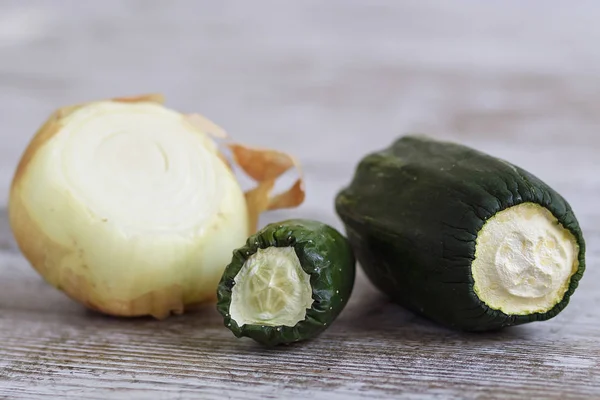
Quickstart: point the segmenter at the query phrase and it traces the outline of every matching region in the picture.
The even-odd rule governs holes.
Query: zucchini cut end
[[[298,257],[292,246],[287,247],[271,247],[260,249],[246,261],[234,279],[235,285],[232,289],[230,312],[231,317],[240,327],[247,324],[271,326],[293,326],[306,318],[306,310],[311,308],[313,302],[310,275],[303,270]]]
[[[519,315],[542,314],[549,311],[562,301],[569,288],[571,279],[579,269],[579,247],[575,236],[559,222],[555,216],[546,208],[534,203],[527,202],[516,205],[499,212],[487,220],[477,236],[475,258],[471,267],[474,284],[473,289],[478,298],[489,307],[509,315]]]

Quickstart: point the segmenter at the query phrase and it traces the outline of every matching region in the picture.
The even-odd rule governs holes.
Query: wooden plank
[[[391,304],[374,290],[361,274],[351,302],[338,321],[318,339],[303,344],[277,349],[265,349],[249,340],[237,340],[225,328],[213,307],[208,306],[199,312],[161,321],[146,319],[129,320],[106,317],[84,310],[47,285],[29,268],[18,254],[11,251],[0,266],[0,304],[0,386],[7,395],[35,397],[44,394],[73,398],[110,396],[116,398],[170,397],[189,398],[202,394],[203,398],[257,398],[291,396],[302,398],[392,398],[402,394],[409,398],[429,397],[458,398],[588,398],[600,395],[600,324],[600,295],[593,289],[600,276],[597,269],[591,267],[567,310],[553,320],[486,334],[464,334],[442,329]],[[590,265],[598,264],[597,234],[592,242]]]

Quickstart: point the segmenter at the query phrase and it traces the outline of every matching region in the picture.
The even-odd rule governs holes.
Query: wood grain
[[[360,273],[350,304],[328,331],[309,343],[267,350],[249,340],[238,340],[226,329],[212,305],[194,313],[163,320],[110,318],[85,310],[42,281],[20,254],[11,237],[5,210],[0,210],[0,398],[230,399],[296,398],[301,399],[581,399],[600,398],[600,171],[599,54],[600,24],[595,23],[600,9],[596,2],[580,2],[577,7],[554,1],[524,5],[520,2],[414,2],[349,0],[288,2],[269,1],[179,1],[169,5],[159,1],[44,1],[0,0],[0,195],[4,200],[17,160],[35,130],[54,108],[91,99],[160,91],[166,94],[168,104],[185,111],[200,111],[223,126],[240,141],[278,147],[297,155],[306,170],[307,201],[299,210],[270,212],[261,223],[295,216],[313,218],[341,227],[333,209],[333,196],[349,179],[357,160],[368,151],[383,147],[403,132],[425,131],[439,138],[459,141],[512,161],[542,178],[568,199],[580,220],[587,242],[587,271],[568,308],[552,320],[485,334],[464,334],[440,328],[386,301]]]
[[[401,394],[408,398],[433,397],[456,398],[592,398],[600,394],[599,296],[593,289],[600,276],[592,268],[566,311],[552,320],[490,334],[464,334],[441,329],[405,311],[378,295],[361,276],[350,304],[337,322],[318,339],[300,345],[267,350],[249,340],[238,340],[222,327],[222,321],[211,306],[195,313],[162,321],[146,319],[127,320],[105,317],[82,309],[49,287],[14,254],[2,266],[0,337],[2,341],[0,385],[3,394],[34,397],[43,394],[65,397],[157,398],[154,396],[188,398],[202,394],[202,398],[280,398],[284,397],[313,398],[392,398]],[[590,265],[598,264],[596,255],[590,259]]]

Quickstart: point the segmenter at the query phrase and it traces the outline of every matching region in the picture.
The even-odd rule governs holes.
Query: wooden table
[[[333,209],[333,196],[349,179],[355,164],[366,152],[383,147],[403,132],[418,131],[468,144],[523,166],[549,183],[570,201],[583,227],[588,246],[586,273],[568,308],[552,320],[489,334],[465,334],[442,329],[386,301],[360,274],[350,304],[334,325],[316,340],[297,346],[267,350],[251,341],[234,339],[211,305],[195,313],[163,320],[109,318],[85,310],[45,283],[26,263],[12,240],[4,210],[0,214],[0,397],[13,398],[195,398],[212,399],[307,398],[311,399],[396,398],[536,398],[577,399],[600,398],[600,111],[599,3],[581,2],[576,6],[562,2],[487,2],[307,1],[299,2],[257,1],[101,2],[0,0],[0,194],[5,200],[15,163],[34,131],[55,107],[84,100],[155,91],[166,93],[169,105],[184,111],[199,111],[220,123],[241,141],[281,148],[297,155],[306,168],[308,199],[300,209],[266,215],[263,223],[293,216],[316,218],[341,227]]]

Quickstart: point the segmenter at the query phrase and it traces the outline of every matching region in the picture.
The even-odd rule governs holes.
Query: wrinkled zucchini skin
[[[433,140],[424,136],[406,136],[397,140],[388,149],[368,155],[360,161],[351,184],[336,196],[336,210],[345,225],[347,234],[360,264],[374,285],[396,302],[425,317],[454,329],[470,331],[496,330],[508,326],[549,319],[555,316],[566,307],[585,270],[585,243],[577,220],[567,201],[537,177],[509,163],[461,145]],[[478,298],[474,291],[471,264],[474,259],[477,234],[487,220],[499,211],[524,202],[533,202],[545,207],[573,234],[579,245],[579,269],[571,279],[568,290],[562,300],[548,312],[526,315],[508,315],[498,310],[491,309]]]
[[[224,319],[225,325],[238,337],[246,336],[268,346],[296,342],[313,338],[329,327],[341,312],[349,299],[354,285],[356,260],[350,243],[340,232],[328,225],[316,221],[304,219],[293,219],[270,224],[249,238],[244,246],[234,251],[231,263],[226,267],[217,291],[217,309]],[[283,326],[244,325],[240,326],[229,315],[232,289],[235,284],[234,279],[248,258],[260,248],[264,249],[272,246],[279,247],[293,246],[304,271],[310,275],[313,303],[311,308],[307,309],[306,318],[293,327]]]

